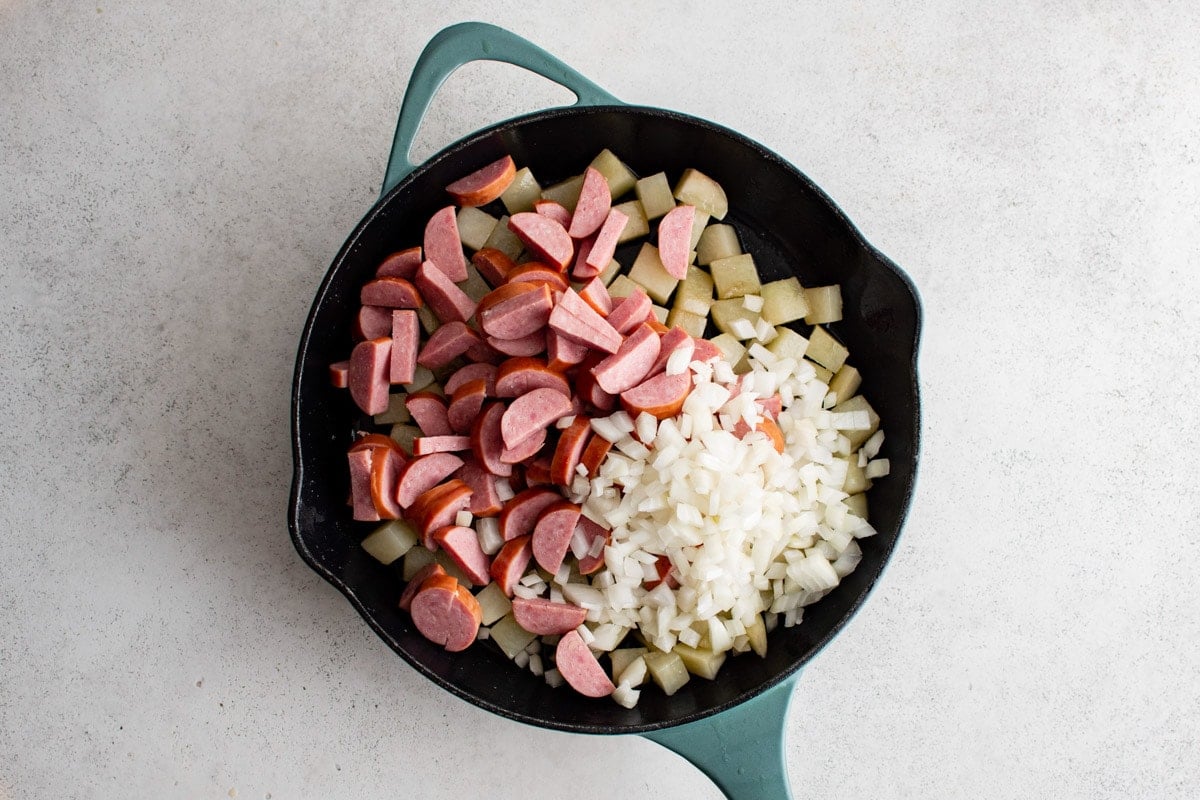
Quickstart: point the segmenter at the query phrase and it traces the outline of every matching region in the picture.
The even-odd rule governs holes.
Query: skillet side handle
[[[792,800],[786,767],[785,730],[788,708],[798,675],[793,675],[778,685],[751,700],[711,717],[687,724],[641,734],[684,757],[711,778],[729,800]]]
[[[404,96],[381,192],[384,196],[416,167],[409,160],[410,149],[422,120],[437,90],[450,74],[465,64],[481,60],[501,61],[527,69],[566,88],[576,95],[578,106],[607,105],[621,105],[618,99],[566,64],[525,39],[497,26],[478,22],[466,22],[447,27],[433,37],[417,61]]]

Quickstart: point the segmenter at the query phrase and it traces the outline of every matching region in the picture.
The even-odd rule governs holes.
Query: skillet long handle
[[[641,734],[687,759],[712,779],[729,800],[792,800],[787,771],[784,737],[787,714],[797,675],[792,676],[757,697],[714,716],[696,722]]]
[[[577,98],[575,105],[622,105],[618,99],[566,64],[525,39],[497,26],[478,22],[466,22],[447,27],[433,37],[416,62],[402,104],[381,193],[385,195],[416,167],[408,160],[411,146],[421,122],[437,90],[450,74],[465,64],[481,60],[501,61],[525,68],[570,90]]]

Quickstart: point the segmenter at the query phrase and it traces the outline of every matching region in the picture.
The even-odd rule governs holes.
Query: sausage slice
[[[533,212],[521,212],[511,216],[507,225],[525,244],[529,251],[539,259],[561,270],[565,270],[574,255],[574,245],[568,232],[562,225],[550,218]]]
[[[692,238],[692,231],[695,218],[695,207],[688,205],[680,205],[667,212],[659,222],[658,231],[658,245],[661,262],[668,273],[679,281],[686,277]]]
[[[452,195],[460,206],[481,206],[499,198],[515,178],[516,170],[512,157],[508,155],[448,185],[445,190]]]
[[[615,687],[585,642],[575,629],[562,636],[556,648],[555,659],[556,666],[568,684],[584,696],[596,698],[611,695]]]
[[[427,263],[431,263],[452,282],[459,282],[467,279],[466,262],[457,222],[455,206],[447,206],[434,214],[426,225],[424,233],[424,252]]]
[[[482,609],[473,595],[450,575],[433,575],[423,582],[411,602],[410,611],[415,625],[422,635],[451,652],[456,652],[466,649],[475,639],[482,620]]]
[[[576,240],[595,234],[604,222],[611,208],[612,197],[607,181],[599,171],[589,166],[586,171],[575,211],[570,220],[569,235]]]
[[[539,515],[533,531],[532,545],[534,558],[541,567],[551,573],[556,573],[561,566],[569,547],[577,523],[580,517],[580,506],[561,499],[545,509]]]
[[[560,635],[573,631],[586,620],[587,610],[571,604],[555,602],[540,598],[529,599],[523,598],[513,598],[512,609],[515,620],[526,631],[539,635]]]
[[[571,400],[555,389],[541,388],[536,389],[513,400],[503,414],[501,422],[501,431],[505,446],[511,448],[531,437],[573,411]]]

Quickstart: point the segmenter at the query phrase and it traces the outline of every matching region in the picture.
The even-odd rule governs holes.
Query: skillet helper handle
[[[711,717],[682,725],[641,734],[684,757],[711,778],[729,800],[792,800],[787,774],[784,736],[788,709],[797,677],[793,675],[778,685],[751,700]]]
[[[410,150],[421,122],[436,92],[449,75],[462,66],[475,61],[486,60],[506,62],[529,70],[570,90],[577,98],[576,106],[622,105],[618,99],[566,64],[525,39],[497,26],[478,22],[466,22],[447,27],[433,37],[416,62],[403,100],[381,194],[385,195],[416,167],[409,160]]]

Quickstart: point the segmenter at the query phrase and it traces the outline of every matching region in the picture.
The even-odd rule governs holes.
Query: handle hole
[[[411,150],[410,159],[415,164],[420,164],[449,144],[495,122],[531,112],[574,103],[577,98],[571,91],[522,68],[502,62],[485,61],[467,64],[454,72],[436,94],[419,128]],[[498,79],[496,70],[505,73]]]

